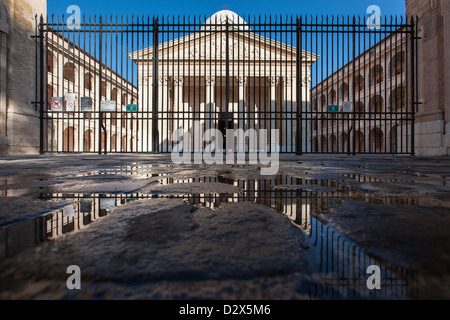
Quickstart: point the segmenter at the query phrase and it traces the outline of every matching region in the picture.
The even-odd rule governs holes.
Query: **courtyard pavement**
[[[169,155],[67,155],[0,157],[0,299],[306,299],[419,299],[450,298],[450,158],[379,155],[346,156],[342,155],[281,155],[278,173],[271,176],[261,176],[261,165],[237,165],[173,164]],[[81,272],[81,290],[70,290],[67,286],[67,266],[77,265]],[[376,265],[381,273],[381,289],[369,289],[367,267]]]

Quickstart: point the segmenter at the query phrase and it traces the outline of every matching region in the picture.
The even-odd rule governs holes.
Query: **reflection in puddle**
[[[341,206],[344,199],[350,199],[373,203],[388,204],[404,204],[413,205],[417,203],[417,199],[404,197],[384,197],[351,190],[344,181],[334,180],[312,180],[280,175],[270,179],[258,179],[236,180],[219,175],[215,177],[207,177],[183,179],[160,178],[159,183],[165,185],[185,183],[212,182],[229,184],[239,188],[240,192],[235,193],[157,194],[132,193],[128,194],[88,194],[42,193],[40,199],[57,199],[74,200],[74,216],[65,216],[64,209],[59,209],[32,219],[5,228],[5,256],[11,256],[42,241],[56,238],[67,233],[79,230],[112,212],[116,208],[134,200],[152,198],[183,198],[193,205],[216,209],[225,203],[236,202],[253,202],[273,208],[287,216],[295,226],[301,230],[307,238],[310,247],[308,251],[312,268],[311,273],[318,274],[323,281],[311,284],[309,288],[311,297],[356,297],[409,298],[413,296],[417,277],[412,271],[390,264],[341,234],[323,219],[331,208]],[[381,270],[381,290],[368,290],[366,283],[369,276],[366,272],[369,265],[378,265]],[[355,175],[353,180],[370,181],[367,177]]]

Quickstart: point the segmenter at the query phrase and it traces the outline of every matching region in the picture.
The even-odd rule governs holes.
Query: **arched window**
[[[404,108],[406,104],[406,87],[402,85],[403,86],[399,86],[392,90],[391,97],[391,101],[392,111],[395,111],[400,110]]]
[[[329,92],[328,97],[328,104],[335,104],[336,102],[336,98],[337,96],[336,91],[335,89],[331,89]]]
[[[86,90],[92,91],[93,83],[93,76],[89,73],[85,73],[84,82],[84,86]]]
[[[114,87],[111,91],[111,96],[110,94],[111,101],[116,101],[117,103],[117,89],[115,88]]]
[[[127,94],[125,93],[123,94],[122,95],[122,105],[124,105],[124,107],[127,103]]]
[[[379,128],[373,128],[370,132],[371,148],[371,152],[381,152],[383,151],[384,143],[384,136],[382,130]]]
[[[365,112],[364,103],[360,101],[357,101],[355,105],[355,118],[358,119],[364,119],[365,117]]]
[[[341,86],[340,89],[341,95],[341,99],[344,99],[349,97],[349,87],[348,83],[344,82]]]
[[[373,67],[370,72],[370,86],[378,84],[384,81],[383,71],[383,67],[381,65],[377,65]]]
[[[395,54],[392,59],[390,63],[390,71],[391,77],[394,77],[404,72],[405,72],[405,63],[406,57],[405,59],[405,54],[403,51]]]
[[[357,93],[364,90],[364,85],[365,81],[364,76],[360,75],[357,75],[355,78],[355,82],[354,84],[355,88],[355,92]]]
[[[101,86],[101,97],[104,99],[106,99],[106,90],[107,92],[106,82],[104,81],[102,81]]]
[[[54,90],[52,85],[48,84],[47,89],[47,102],[48,110],[51,110],[51,98],[52,100]]]
[[[65,80],[72,82],[76,82],[75,81],[77,69],[73,63],[70,62],[66,62],[64,66],[63,76]]]
[[[358,152],[365,152],[365,134],[358,130],[355,133],[355,151]]]
[[[322,108],[326,106],[326,98],[325,94],[322,94],[321,97],[321,104]]]
[[[369,106],[371,112],[377,113],[381,113],[383,109],[384,100],[383,99],[380,95],[375,95],[370,99]]]
[[[53,72],[54,64],[54,56],[50,50],[47,50],[47,68],[48,72]]]

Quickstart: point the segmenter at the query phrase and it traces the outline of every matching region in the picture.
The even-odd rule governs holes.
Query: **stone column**
[[[295,102],[295,97],[293,96],[292,77],[287,76],[283,78],[283,82],[284,86],[283,91],[283,113],[282,117],[285,119],[282,122],[282,135],[281,139],[282,143],[282,152],[292,152],[295,144],[295,140],[293,140],[292,129],[292,113]]]
[[[169,76],[160,76],[158,79],[158,108],[161,112],[158,115],[158,121],[159,143],[161,152],[168,152],[168,116],[167,111],[168,113],[168,108]]]
[[[240,77],[236,77],[236,80],[238,88],[238,119],[237,124],[238,124],[237,128],[245,131],[247,126],[247,124],[245,112],[245,92],[247,82],[247,78],[242,76],[238,76]],[[244,152],[246,151],[245,140],[243,141],[239,141],[239,145],[237,147],[237,151],[240,152]]]
[[[270,76],[269,78],[268,76],[268,81],[270,88],[270,118],[271,118],[269,122],[270,123],[270,127],[266,129],[268,129],[268,142],[269,146],[271,143],[271,139],[270,141],[271,135],[271,131],[272,129],[276,129],[276,91],[277,85],[279,81],[278,77]]]
[[[205,80],[206,90],[206,102],[205,100],[206,106],[206,118],[208,119],[206,122],[206,130],[213,128],[215,128],[214,120],[215,116],[215,77],[211,77],[207,76]]]
[[[137,121],[133,123],[132,114],[126,113],[128,119],[126,125],[126,132],[127,140],[124,146],[127,152],[131,151],[130,139],[133,134],[133,131],[137,129],[135,125],[139,125],[138,131],[142,131],[142,136],[140,133],[137,137],[137,144],[136,148],[133,148],[133,152],[137,151],[140,152],[153,152],[152,137],[152,101],[153,94],[152,90],[153,78],[144,76],[139,79],[139,89],[138,93],[139,97],[138,102],[138,111],[142,111],[144,113],[137,113]],[[133,128],[130,127],[133,124]]]

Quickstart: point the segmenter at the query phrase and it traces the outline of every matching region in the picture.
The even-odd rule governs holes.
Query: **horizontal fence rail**
[[[306,153],[414,153],[414,113],[417,102],[416,52],[417,48],[416,21],[412,18],[383,18],[378,28],[368,28],[365,17],[315,17],[297,16],[241,17],[233,13],[219,14],[208,17],[85,17],[77,27],[66,25],[64,17],[52,17],[45,21],[41,18],[37,33],[38,75],[42,87],[36,98],[40,106],[41,130],[41,152],[140,153],[218,151],[226,146],[227,130],[242,130],[244,138],[234,137],[236,151],[255,152],[265,150],[299,154]],[[206,135],[214,130],[215,136]]]

